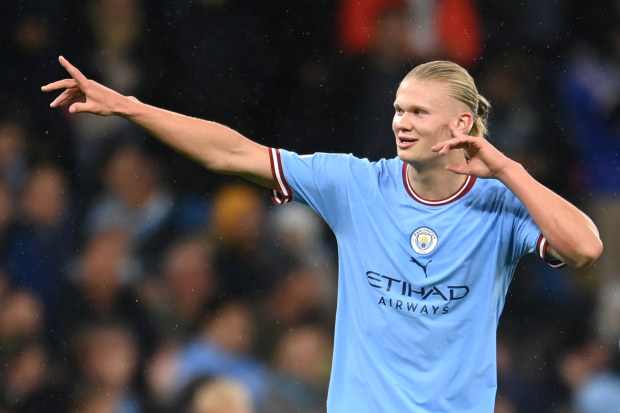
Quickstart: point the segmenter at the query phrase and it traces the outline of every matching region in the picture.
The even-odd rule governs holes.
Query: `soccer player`
[[[45,85],[43,91],[63,90],[50,106],[68,106],[71,113],[86,112],[102,115],[118,115],[132,121],[162,141],[193,158],[212,171],[238,175],[273,190],[273,199],[278,205],[293,200],[309,205],[323,217],[336,235],[339,255],[339,281],[333,362],[327,408],[329,413],[354,412],[493,412],[496,389],[496,329],[509,284],[520,256],[534,252],[555,268],[568,264],[579,268],[591,264],[603,251],[595,224],[577,208],[535,180],[520,164],[506,157],[485,139],[489,103],[478,93],[472,77],[463,68],[451,62],[437,61],[416,66],[402,81],[395,96],[393,126],[397,157],[373,162],[345,154],[316,153],[308,156],[259,145],[224,125],[163,110],[122,95],[86,77],[61,56],[60,62],[72,77]]]

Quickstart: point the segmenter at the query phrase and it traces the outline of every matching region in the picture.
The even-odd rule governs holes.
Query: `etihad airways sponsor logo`
[[[370,286],[384,292],[380,297],[378,303],[379,305],[392,307],[395,309],[414,313],[434,315],[447,314],[450,310],[449,304],[455,301],[462,300],[469,294],[470,290],[468,286],[461,285],[433,286],[416,286],[407,281],[396,278],[373,271],[366,271],[367,280]],[[427,305],[426,300],[430,300]]]
[[[436,296],[446,301],[450,301],[463,299],[468,295],[470,290],[468,286],[447,286],[443,287],[437,286],[417,287],[406,281],[395,278],[372,271],[367,271],[366,274],[369,284],[373,287],[389,292],[394,292],[406,297],[412,297],[416,296],[424,300],[432,296]]]

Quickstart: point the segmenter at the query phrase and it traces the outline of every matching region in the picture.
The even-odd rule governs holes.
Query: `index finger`
[[[78,84],[82,84],[86,83],[88,79],[74,66],[66,59],[62,56],[59,56],[59,62],[71,76],[74,80],[75,79]]]
[[[457,134],[464,135],[465,135],[464,133],[459,130],[458,126],[451,122],[447,124],[452,134],[452,136],[456,137]]]
[[[41,88],[42,91],[47,92],[56,90],[60,89],[64,89],[72,87],[75,87],[77,83],[75,79],[64,79],[62,80],[56,81],[43,86]]]
[[[454,136],[450,138],[443,141],[439,142],[432,147],[431,150],[444,154],[453,149],[458,149],[464,147],[470,143],[472,137],[468,135],[462,135],[460,136]]]

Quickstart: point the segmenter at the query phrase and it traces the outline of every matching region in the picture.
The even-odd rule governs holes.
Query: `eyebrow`
[[[408,106],[408,109],[419,109],[427,112],[430,111],[430,107],[416,103],[415,103]],[[400,104],[396,101],[394,101],[393,105],[395,109],[404,109],[404,106]]]

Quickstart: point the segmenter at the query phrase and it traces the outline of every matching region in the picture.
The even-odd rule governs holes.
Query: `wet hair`
[[[474,123],[469,133],[470,135],[475,136],[486,137],[488,130],[488,116],[490,109],[490,104],[486,98],[479,94],[473,78],[464,68],[457,64],[449,61],[431,61],[417,66],[408,73],[404,78],[401,83],[412,81],[433,81],[442,82],[448,84],[451,96],[468,106],[474,116]]]

